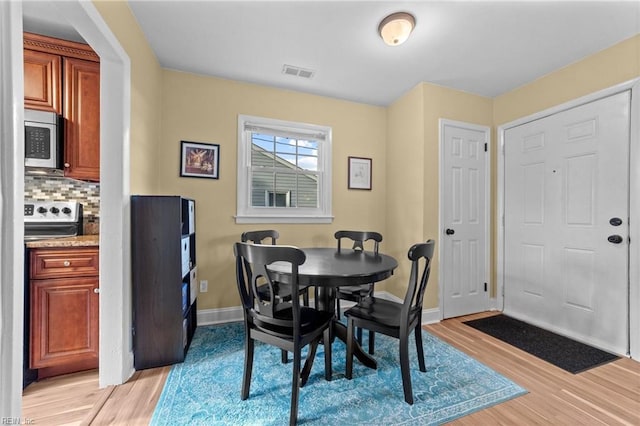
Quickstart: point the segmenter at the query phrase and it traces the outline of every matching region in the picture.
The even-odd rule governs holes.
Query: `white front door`
[[[628,312],[629,160],[630,92],[626,91],[509,129],[505,133],[504,313],[619,354],[626,354],[628,350]]]
[[[441,119],[440,124],[441,174],[441,230],[440,265],[442,289],[440,299],[443,318],[449,318],[484,311],[488,308],[487,222],[488,190],[487,166],[489,134],[489,128]]]

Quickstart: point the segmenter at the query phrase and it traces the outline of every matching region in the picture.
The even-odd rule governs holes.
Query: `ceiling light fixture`
[[[408,38],[415,26],[415,19],[413,15],[405,12],[397,12],[386,17],[379,23],[378,31],[381,37],[387,45],[396,46],[405,42]]]

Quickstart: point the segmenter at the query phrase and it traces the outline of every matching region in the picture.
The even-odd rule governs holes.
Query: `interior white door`
[[[504,312],[510,315],[619,354],[626,354],[628,350],[628,280],[629,164],[630,92],[626,91],[507,130],[505,136]]]
[[[488,308],[487,269],[487,189],[486,164],[488,155],[486,150],[489,138],[489,129],[464,123],[441,120],[441,131],[442,168],[441,177],[441,223],[443,227],[440,248],[442,293],[441,304],[444,319],[483,311]]]

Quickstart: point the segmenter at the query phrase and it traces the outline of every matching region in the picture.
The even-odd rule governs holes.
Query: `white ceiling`
[[[413,1],[176,1],[131,0],[130,6],[161,65],[166,68],[260,84],[377,105],[388,105],[420,82],[427,82],[489,97],[495,97],[630,37],[640,32],[640,1],[538,1],[534,2],[516,1]],[[377,34],[377,25],[387,14],[397,11],[411,12],[416,18],[416,28],[406,44],[395,47],[386,46]],[[25,25],[44,25],[48,15],[25,3]],[[308,79],[282,74],[284,64],[314,70],[314,77]]]

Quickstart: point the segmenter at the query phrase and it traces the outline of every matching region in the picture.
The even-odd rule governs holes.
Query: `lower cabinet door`
[[[76,363],[86,365],[93,360],[98,365],[99,322],[98,277],[31,280],[31,335],[30,368],[50,367]]]

